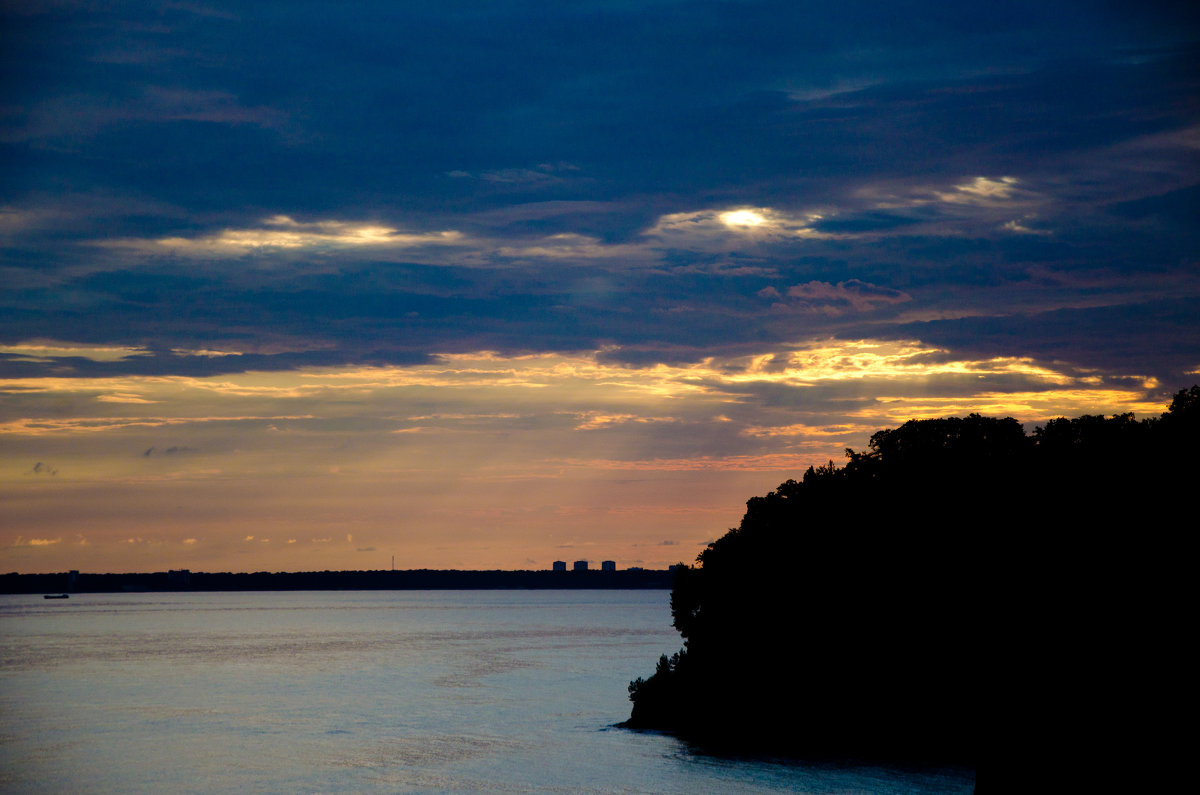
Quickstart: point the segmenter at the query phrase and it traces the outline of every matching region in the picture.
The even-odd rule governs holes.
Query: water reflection
[[[0,741],[0,788],[7,792],[317,791],[390,792],[829,792],[850,790],[905,793],[970,792],[970,773],[845,768],[704,755],[670,737],[609,728],[629,715],[625,686],[652,658],[679,645],[671,625],[666,592],[335,592],[83,595],[66,606],[43,604],[40,597],[0,596],[0,706],[7,727]]]

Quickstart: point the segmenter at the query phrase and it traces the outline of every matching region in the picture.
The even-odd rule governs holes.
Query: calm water
[[[348,793],[470,792],[671,793],[801,792],[969,793],[974,774],[963,770],[915,771],[877,767],[805,765],[705,756],[666,736],[610,728],[628,716],[627,681],[651,672],[658,655],[678,650],[665,591],[474,591],[466,592],[339,592],[79,595],[57,602],[34,596],[0,596],[0,792],[166,793],[171,792]]]

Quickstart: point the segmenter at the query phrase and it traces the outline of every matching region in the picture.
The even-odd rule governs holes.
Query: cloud
[[[109,394],[98,395],[95,400],[99,402],[137,404],[147,404],[155,402],[150,401],[130,393],[113,393]]]
[[[1180,383],[1180,374],[1200,358],[1200,329],[1184,320],[1200,313],[1200,297],[1179,297],[1174,299],[1111,303],[1102,300],[1093,305],[1059,308],[1024,314],[1002,315],[982,312],[976,315],[900,324],[886,335],[918,336],[932,344],[947,345],[972,356],[992,356],[1002,352],[1048,361],[1068,359],[1077,367],[1113,374],[1118,373],[1156,378],[1166,383]],[[1099,290],[1098,284],[1083,289]]]
[[[991,219],[998,224],[1003,217],[1010,219],[1014,211],[1030,214],[1035,210],[1049,211],[1053,205],[1053,197],[1033,189],[1023,180],[1014,176],[974,176],[946,185],[911,179],[878,181],[858,187],[845,199],[852,218],[874,219],[874,224],[863,223],[864,230],[884,235],[915,236],[919,235],[978,234],[983,232],[971,222]]]
[[[872,284],[855,279],[834,283],[814,281],[789,287],[786,295],[795,301],[790,306],[806,312],[818,312],[834,316],[849,313],[861,313],[870,312],[880,307],[911,301],[912,297],[905,292]]]
[[[347,248],[402,249],[424,246],[459,245],[463,240],[462,233],[452,230],[413,233],[382,225],[331,220],[299,222],[286,215],[277,215],[264,219],[258,227],[225,229],[212,233],[193,237],[175,236],[152,239],[124,238],[93,241],[98,246],[135,250],[147,253],[165,253],[204,257],[241,256],[250,252],[337,249]]]
[[[173,348],[169,350],[153,349],[143,346],[91,345],[54,341],[33,341],[0,346],[0,377],[11,377],[29,374],[41,374],[54,376],[115,373],[165,374],[173,371],[202,372],[240,371],[251,367],[273,369],[271,362],[291,359],[293,362],[282,366],[292,366],[295,358],[306,353],[287,351],[264,354],[204,349]],[[124,390],[95,395],[94,400],[107,403],[149,403],[144,396],[132,391]],[[321,356],[319,352],[307,352],[308,355]]]
[[[1014,198],[1020,182],[1016,177],[1006,176],[995,178],[978,176],[968,181],[957,185],[946,191],[934,191],[934,195],[941,201],[952,204],[966,204],[989,205],[1008,202]]]
[[[231,93],[220,91],[200,91],[149,84],[133,97],[98,96],[84,93],[73,93],[43,100],[18,116],[19,121],[0,134],[0,141],[15,143],[37,142],[77,145],[114,127],[133,124],[166,124],[182,122],[196,122],[221,125],[251,125],[264,128],[277,128],[286,123],[286,114],[267,106],[247,106]]]
[[[586,262],[596,260],[619,260],[627,264],[655,259],[652,253],[642,246],[628,244],[622,245],[612,245],[590,236],[572,233],[560,233],[549,236],[522,241],[517,245],[500,245],[491,252],[483,252],[482,257],[493,256],[509,259],[555,260],[573,262]]]
[[[147,458],[154,456],[169,456],[187,454],[198,452],[195,448],[179,445],[174,445],[164,448],[159,448],[155,446],[148,447],[141,455]]]
[[[33,362],[46,363],[64,359],[84,359],[95,362],[120,362],[130,358],[149,355],[149,351],[142,347],[92,345],[75,343],[61,343],[53,341],[31,340],[15,344],[0,345],[0,355],[6,355],[18,359]]]
[[[671,423],[678,422],[677,418],[666,416],[652,417],[640,416],[632,414],[612,414],[601,412],[592,411],[577,414],[579,421],[574,430],[596,430],[627,423]]]
[[[839,236],[817,230],[816,225],[824,216],[820,212],[794,213],[767,207],[736,207],[732,208],[669,213],[662,216],[643,234],[658,246],[696,250],[727,250],[730,246],[741,247],[806,240],[831,239]]]
[[[210,423],[261,423],[272,421],[304,419],[297,416],[246,416],[242,417],[228,416],[199,417],[195,416],[151,416],[137,417],[123,416],[117,417],[93,416],[62,418],[48,417],[23,417],[0,421],[0,434],[11,433],[36,436],[60,433],[98,433],[124,430]]]
[[[1014,219],[1006,222],[1000,227],[1005,231],[1026,235],[1046,236],[1054,234],[1051,230],[1038,229],[1027,226],[1025,222],[1031,220],[1032,216],[1018,220]]]
[[[23,546],[36,547],[48,547],[56,545],[62,541],[61,537],[52,539],[44,538],[31,538],[27,539],[18,535],[13,545],[19,547]]]
[[[30,208],[26,209],[5,205],[0,205],[0,236],[11,237],[45,228],[52,228],[56,223],[60,222],[64,214],[61,210],[42,208]]]
[[[457,169],[447,172],[447,176],[456,179],[476,179],[498,186],[509,186],[524,189],[544,188],[564,185],[574,172],[580,171],[580,167],[570,163],[542,163],[533,168],[507,168],[487,170],[477,173]]]
[[[147,484],[181,483],[227,490],[244,478],[248,488],[314,477],[314,484],[341,484],[353,494],[365,482],[413,481],[431,494],[412,498],[424,505],[448,483],[509,483],[514,494],[566,477],[584,477],[587,472],[781,472],[838,456],[845,446],[861,446],[872,431],[909,413],[963,414],[981,407],[1035,421],[1045,412],[1161,410],[1158,388],[1136,369],[1117,373],[1082,369],[1051,360],[988,354],[970,357],[914,340],[828,339],[685,361],[634,366],[606,358],[601,352],[507,356],[493,353],[445,354],[431,364],[408,367],[323,368],[290,373],[256,373],[208,378],[125,379],[163,405],[178,407],[179,416],[164,417],[131,403],[128,416],[20,417],[0,422],[0,434],[14,451],[32,451],[52,440],[71,449],[71,468],[94,480]],[[308,537],[325,544],[342,535],[351,546],[357,530],[330,527],[333,518],[314,504],[302,525],[266,532],[271,523],[253,506],[241,539]],[[49,379],[59,400],[85,410],[95,404],[70,399],[73,389],[109,389],[95,379]],[[129,447],[138,443],[139,458],[172,457],[172,472],[164,474],[128,466]],[[789,300],[847,300],[836,284],[822,283]],[[212,528],[195,524],[188,537],[212,536]],[[170,421],[171,447],[161,446],[163,422]],[[862,288],[854,298],[866,302],[877,293]],[[324,495],[329,486],[315,485],[301,490]],[[183,452],[203,449],[203,464]],[[394,433],[417,426],[426,433]]]

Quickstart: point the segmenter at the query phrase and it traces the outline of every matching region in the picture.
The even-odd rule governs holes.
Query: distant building
[[[610,560],[606,560],[601,562],[601,571],[606,572],[616,572],[616,566],[615,561]]]
[[[554,561],[552,565],[552,570],[555,572],[565,572],[567,565],[565,561]]]
[[[633,566],[635,567],[630,567],[625,570],[631,572],[639,572],[644,571],[643,567]]]
[[[588,561],[584,560],[580,560],[573,563],[573,571],[579,572],[580,571],[588,571]]]

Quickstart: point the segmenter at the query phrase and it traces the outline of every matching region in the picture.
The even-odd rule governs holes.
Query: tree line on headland
[[[796,755],[939,761],[991,765],[1001,758],[1033,759],[1065,753],[1077,743],[1125,754],[1152,743],[1165,753],[1169,742],[1156,728],[1173,713],[1190,712],[1190,699],[1180,699],[1192,652],[1183,653],[1194,627],[1188,583],[1194,575],[1190,542],[1196,531],[1195,491],[1200,433],[1200,385],[1176,393],[1165,415],[1137,421],[1132,414],[1055,419],[1027,434],[1017,421],[979,416],[912,421],[872,435],[866,452],[849,451],[843,467],[830,462],[749,501],[741,524],[708,546],[691,567],[678,568],[671,597],[672,622],[685,641],[679,653],[661,658],[653,675],[629,683],[632,714],[625,726],[666,730],[708,747]]]

